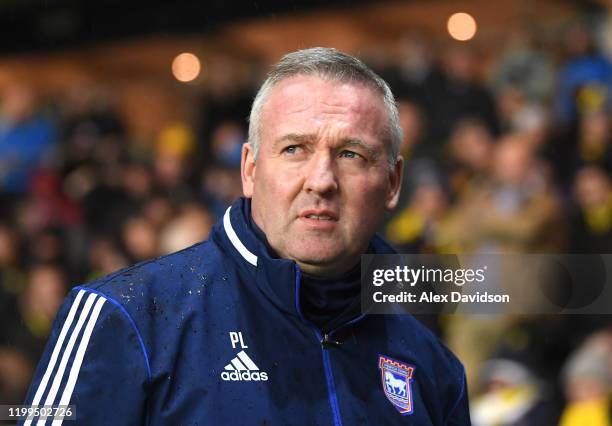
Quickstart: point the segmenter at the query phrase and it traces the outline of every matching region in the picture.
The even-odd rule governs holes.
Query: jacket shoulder
[[[218,246],[209,239],[177,252],[139,263],[123,269],[78,287],[98,292],[123,304],[128,304],[132,301],[166,292],[177,284],[181,287],[192,285],[199,281],[205,281],[212,278],[223,270],[226,261]]]

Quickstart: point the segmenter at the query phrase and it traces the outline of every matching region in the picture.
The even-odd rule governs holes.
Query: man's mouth
[[[328,221],[333,220],[331,216],[325,215],[324,215],[309,214],[305,216],[310,219],[321,220],[326,220]]]
[[[311,209],[313,210],[307,210],[302,212],[299,217],[301,217],[313,220],[322,221],[337,221],[339,216],[330,210],[317,210]]]

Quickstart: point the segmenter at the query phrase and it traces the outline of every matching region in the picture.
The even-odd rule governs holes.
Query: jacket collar
[[[274,258],[269,251],[264,242],[260,241],[256,234],[249,226],[250,200],[241,197],[227,209],[222,219],[215,225],[211,234],[211,238],[220,243],[242,268],[247,270],[254,278],[259,288],[266,298],[280,309],[302,318],[299,303],[299,279],[300,275],[298,265],[292,260]],[[370,246],[375,254],[395,254],[395,250],[379,236],[375,235],[371,241]]]

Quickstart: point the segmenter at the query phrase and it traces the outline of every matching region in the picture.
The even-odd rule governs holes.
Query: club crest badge
[[[413,413],[413,404],[411,384],[415,368],[414,366],[390,358],[379,354],[379,367],[383,389],[387,398],[402,415],[409,415]]]

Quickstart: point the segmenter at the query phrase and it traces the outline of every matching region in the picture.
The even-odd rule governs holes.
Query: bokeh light
[[[197,56],[192,53],[184,52],[175,57],[172,63],[172,73],[177,80],[184,83],[190,82],[194,80],[199,76],[201,69],[200,61]]]
[[[469,13],[459,12],[450,16],[447,23],[447,28],[450,35],[453,39],[461,41],[467,41],[473,38],[477,30],[477,24],[474,18]]]

